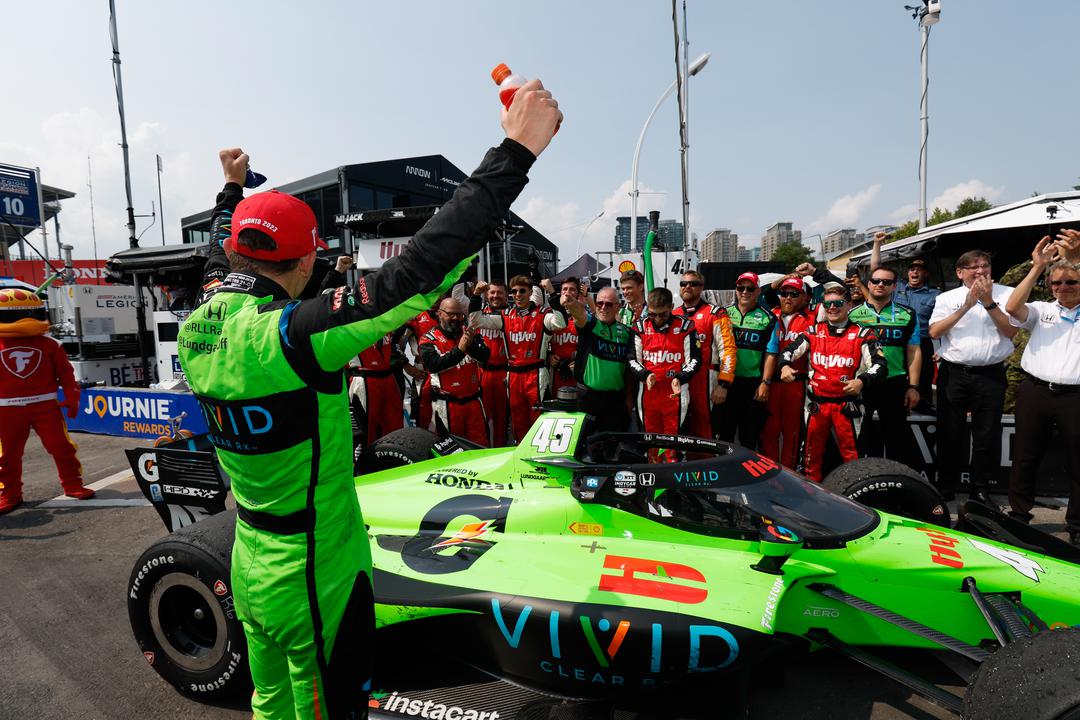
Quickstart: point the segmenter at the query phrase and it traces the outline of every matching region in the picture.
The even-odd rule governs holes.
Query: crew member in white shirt
[[[1033,268],[1016,288],[1005,305],[1013,324],[1031,331],[1031,336],[1021,360],[1021,367],[1027,374],[1018,389],[1012,472],[1009,487],[1010,515],[1025,522],[1030,521],[1035,499],[1039,468],[1055,428],[1060,431],[1071,480],[1070,502],[1066,514],[1066,528],[1073,545],[1080,545],[1080,270],[1076,264],[1060,260],[1057,254],[1061,248],[1046,235],[1038,244],[1032,254]],[[1027,302],[1032,288],[1046,269],[1054,302]]]
[[[1004,362],[1013,351],[1012,339],[1018,330],[1010,324],[1003,307],[1013,289],[992,282],[990,255],[984,251],[972,249],[957,259],[956,272],[963,286],[938,295],[930,320],[929,336],[940,341],[938,387],[937,486],[949,500],[959,487],[959,467],[967,460],[966,415],[971,412],[971,497],[989,504],[988,490],[992,474],[1000,466],[1001,448],[1001,422],[1006,386]]]

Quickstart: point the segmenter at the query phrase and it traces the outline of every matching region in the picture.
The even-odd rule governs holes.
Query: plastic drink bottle
[[[499,88],[499,96],[500,100],[506,109],[509,109],[513,101],[515,95],[519,88],[527,82],[526,78],[518,74],[513,73],[506,64],[500,62],[491,72],[492,79]],[[554,132],[558,132],[559,127],[558,124]]]

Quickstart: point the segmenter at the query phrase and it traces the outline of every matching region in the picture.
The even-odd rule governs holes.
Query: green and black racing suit
[[[204,293],[204,299],[184,323],[178,338],[180,361],[206,420],[223,469],[230,475],[239,515],[232,561],[233,593],[249,644],[251,669],[257,688],[252,702],[256,718],[356,718],[365,717],[372,664],[373,604],[370,551],[354,485],[351,437],[344,369],[349,359],[433,304],[465,270],[523,188],[534,156],[520,144],[508,139],[490,152],[444,207],[416,235],[401,254],[351,288],[341,288],[306,301],[293,300],[278,284],[264,277],[233,272]],[[218,197],[213,226],[220,228],[242,198],[241,186],[229,183]]]

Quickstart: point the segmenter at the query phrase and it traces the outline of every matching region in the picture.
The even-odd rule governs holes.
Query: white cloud
[[[934,208],[939,208],[950,211],[955,210],[961,201],[969,197],[982,197],[994,204],[1002,195],[1005,187],[995,188],[977,179],[973,179],[968,181],[954,185],[948,188],[938,196],[928,203],[928,213],[932,213]]]
[[[1005,191],[1004,187],[993,187],[976,178],[946,188],[942,193],[927,203],[927,212],[928,216],[932,214],[935,208],[950,211],[955,210],[961,201],[969,197],[980,197],[984,198],[992,203],[996,203]],[[918,214],[918,206],[913,203],[902,206],[888,216],[891,221],[897,223],[905,222],[917,218]]]
[[[839,228],[856,227],[860,216],[878,195],[881,189],[881,184],[874,184],[863,190],[854,194],[844,195],[835,201],[826,214],[810,223],[807,229],[810,233],[826,233]]]
[[[518,214],[559,247],[560,265],[565,266],[572,262],[582,253],[614,250],[614,233],[618,216],[630,216],[630,180],[625,180],[603,200],[599,208],[583,207],[576,202],[558,203],[552,202],[541,196],[530,197],[523,209],[514,209]],[[663,217],[671,217],[666,210],[668,193],[656,191],[648,187],[639,187],[638,214],[643,217],[651,210],[659,210]],[[604,214],[586,229],[586,224],[602,210]],[[692,228],[695,220],[692,216]]]
[[[122,154],[119,144],[119,125],[117,116],[103,117],[89,107],[54,113],[41,123],[39,132],[23,143],[0,142],[0,158],[9,163],[40,168],[42,183],[77,193],[75,198],[62,201],[59,217],[61,242],[73,245],[75,259],[93,258],[92,224],[88,178],[88,156],[92,166],[93,194],[93,225],[96,230],[98,258],[103,258],[128,247],[128,236]],[[134,208],[137,215],[150,214],[152,201],[156,207],[158,200],[155,154],[160,154],[163,160],[162,193],[165,210],[165,240],[169,244],[180,243],[179,218],[211,206],[219,181],[214,174],[215,162],[193,164],[190,153],[176,149],[165,125],[155,122],[143,122],[129,128],[128,138]],[[161,214],[159,208],[156,222],[142,237],[141,244],[150,245],[161,243]],[[48,257],[58,256],[52,222],[48,226]],[[26,238],[42,251],[42,233],[36,230]],[[137,233],[142,233],[150,224],[150,218],[136,218]],[[28,248],[27,257],[37,257]]]

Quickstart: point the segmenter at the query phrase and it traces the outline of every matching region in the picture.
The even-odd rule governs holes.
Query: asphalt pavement
[[[97,485],[99,497],[88,501],[57,500],[61,491],[52,462],[34,435],[28,444],[24,464],[25,505],[0,520],[0,718],[54,720],[131,718],[180,720],[250,718],[250,709],[201,705],[177,693],[149,668],[132,636],[127,619],[126,584],[135,560],[150,543],[166,534],[162,522],[134,485],[123,449],[148,446],[146,441],[75,433],[87,485]],[[754,717],[840,718],[886,720],[944,718],[954,717],[892,682],[836,654],[786,657],[753,685],[752,704]],[[1046,530],[1062,531],[1063,510],[1039,509],[1037,520]]]

